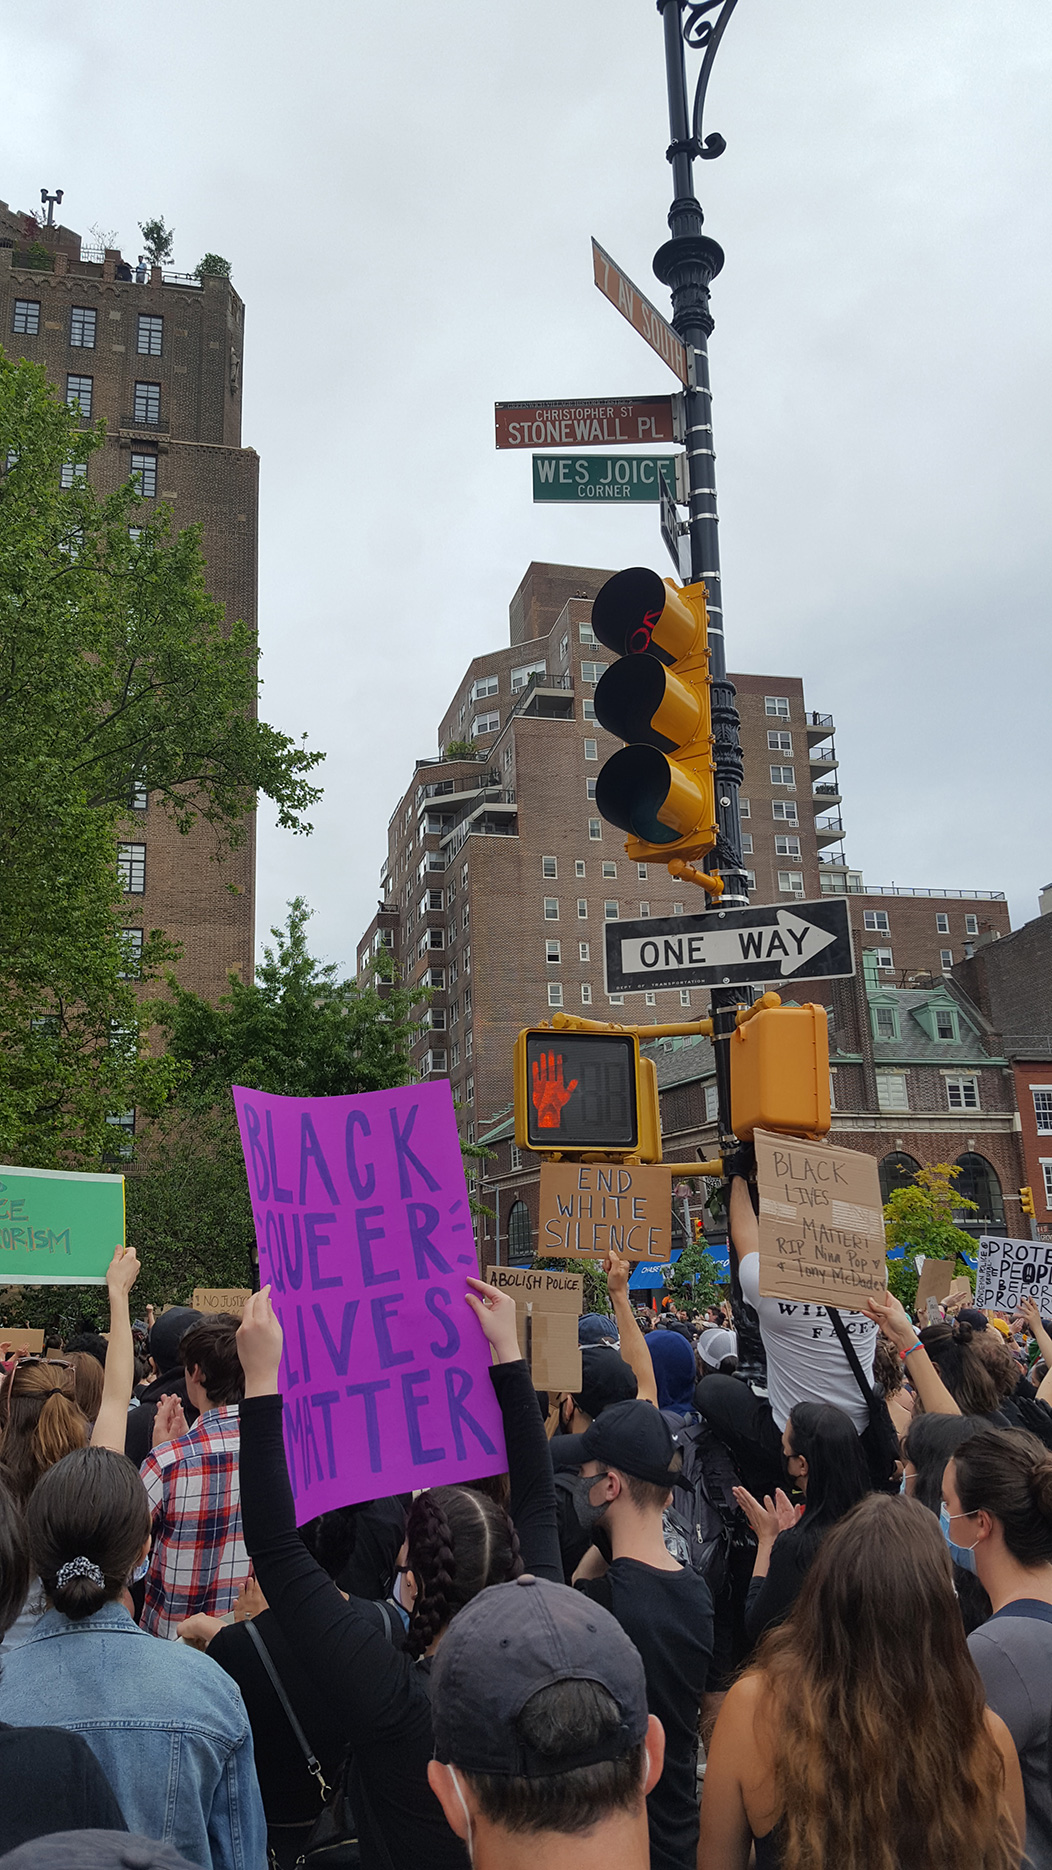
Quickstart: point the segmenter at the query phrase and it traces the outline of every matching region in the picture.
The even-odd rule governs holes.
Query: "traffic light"
[[[620,656],[602,675],[595,692],[595,716],[606,729],[628,743],[604,764],[596,784],[596,804],[604,819],[629,834],[625,848],[629,856],[640,861],[703,857],[717,842],[705,586],[700,583],[680,587],[643,567],[621,570],[604,584],[592,606],[592,628],[598,640]]]
[[[515,1045],[515,1140],[518,1147],[551,1154],[610,1153],[632,1156],[644,1162],[659,1162],[661,1155],[656,1068],[651,1060],[640,1057],[639,1038],[626,1032],[589,1033],[540,1028],[521,1031]]]
[[[1036,1213],[1032,1188],[1028,1186],[1022,1186],[1019,1191],[1022,1213],[1030,1217],[1034,1217]]]
[[[756,1128],[797,1135],[825,1135],[831,1127],[828,1022],[825,1007],[809,1004],[803,1006],[766,1008],[738,1026],[730,1038],[731,1129],[742,1140],[751,1139]]]

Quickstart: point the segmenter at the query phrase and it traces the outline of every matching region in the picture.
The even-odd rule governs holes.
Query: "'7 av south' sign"
[[[608,923],[605,928],[605,972],[607,993],[690,986],[755,985],[773,982],[850,976],[855,973],[847,902],[843,897],[810,902],[710,911],[695,915]]]

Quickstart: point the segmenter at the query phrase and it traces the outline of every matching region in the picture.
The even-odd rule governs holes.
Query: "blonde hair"
[[[2,1407],[3,1426],[0,1438],[0,1466],[5,1480],[19,1504],[24,1506],[42,1474],[67,1454],[88,1444],[89,1424],[74,1400],[75,1373],[71,1362],[24,1359],[17,1364],[4,1387]]]

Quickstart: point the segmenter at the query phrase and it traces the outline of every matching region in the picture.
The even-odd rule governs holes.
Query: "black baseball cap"
[[[626,1474],[659,1485],[673,1486],[680,1477],[682,1454],[675,1445],[668,1425],[658,1408],[646,1401],[631,1400],[614,1404],[603,1411],[581,1435],[553,1437],[550,1444],[554,1465],[559,1468],[579,1468],[588,1460],[604,1462]]]
[[[638,1388],[636,1376],[623,1357],[615,1349],[602,1345],[586,1345],[581,1348],[582,1366],[582,1381],[580,1390],[574,1396],[575,1401],[584,1413],[594,1418],[611,1405],[636,1397]]]
[[[437,1651],[430,1678],[435,1758],[472,1773],[541,1778],[623,1756],[643,1741],[649,1724],[645,1678],[641,1657],[618,1622],[595,1602],[569,1587],[525,1575],[513,1582],[489,1587],[471,1600],[452,1620]],[[518,1732],[517,1721],[530,1698],[544,1689],[569,1680],[591,1681],[607,1691],[619,1708],[619,1725],[594,1745],[573,1754],[548,1755],[529,1745]]]

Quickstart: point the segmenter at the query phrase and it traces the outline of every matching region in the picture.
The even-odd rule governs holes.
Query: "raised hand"
[[[162,1444],[176,1439],[188,1433],[188,1425],[180,1399],[174,1395],[164,1395],[159,1400],[156,1411],[151,1445],[154,1449]]]
[[[538,1128],[560,1128],[562,1111],[578,1084],[578,1080],[572,1080],[568,1087],[564,1082],[564,1067],[562,1055],[548,1052],[532,1063],[532,1100],[538,1112]]]
[[[782,1489],[777,1489],[774,1500],[766,1495],[762,1505],[745,1488],[735,1487],[732,1491],[736,1501],[748,1520],[761,1545],[772,1545],[780,1533],[789,1529],[796,1524],[802,1510],[794,1507]]]
[[[877,1323],[882,1333],[896,1348],[907,1349],[917,1341],[918,1334],[900,1302],[889,1290],[880,1296],[870,1296],[860,1308],[872,1320]]]
[[[269,1607],[260,1586],[254,1576],[250,1576],[242,1586],[235,1602],[233,1611],[235,1623],[251,1620]]]
[[[604,1266],[607,1277],[607,1288],[612,1301],[628,1291],[629,1278],[633,1263],[626,1254],[617,1252],[605,1257]]]
[[[278,1375],[283,1346],[282,1328],[273,1310],[269,1284],[260,1291],[252,1294],[246,1303],[236,1339],[239,1357],[245,1373],[247,1398],[278,1393]]]
[[[499,1364],[517,1361],[523,1356],[519,1347],[516,1323],[516,1304],[512,1294],[469,1275],[467,1283],[471,1289],[465,1295],[497,1357]]]
[[[114,1250],[114,1254],[106,1273],[106,1283],[111,1300],[115,1294],[127,1297],[137,1278],[140,1268],[135,1248],[118,1245]]]

